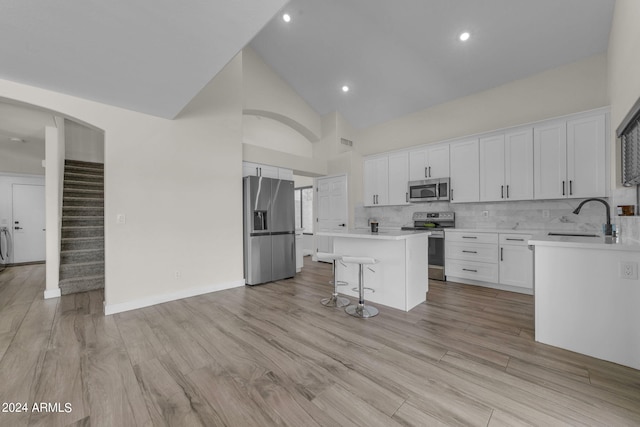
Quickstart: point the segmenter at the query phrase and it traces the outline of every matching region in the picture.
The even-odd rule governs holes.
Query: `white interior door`
[[[347,179],[346,175],[342,175],[332,177],[318,178],[316,182],[317,194],[317,231],[330,231],[335,232],[346,231],[348,218],[347,205]],[[319,252],[332,252],[333,248],[332,238],[316,236],[316,247]]]
[[[45,261],[45,187],[41,185],[35,185],[13,184],[12,188],[13,202],[13,243],[14,255],[13,262],[18,263],[40,261]]]

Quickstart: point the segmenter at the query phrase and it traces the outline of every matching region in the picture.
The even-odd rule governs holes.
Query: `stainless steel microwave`
[[[448,201],[450,198],[450,178],[440,178],[438,179],[434,179],[414,181],[410,181],[408,184],[408,193],[410,202]]]

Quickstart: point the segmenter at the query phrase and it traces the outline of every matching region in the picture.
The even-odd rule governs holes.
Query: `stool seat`
[[[317,259],[321,261],[327,262],[331,262],[342,259],[342,255],[334,253],[318,252],[316,254]]]
[[[369,265],[377,263],[377,259],[370,257],[362,257],[348,256],[344,256],[343,255],[342,260],[344,263],[363,264]]]
[[[329,298],[325,298],[321,300],[322,304],[327,307],[344,307],[349,305],[350,301],[346,298],[338,296],[337,288],[338,286],[347,285],[347,282],[341,281],[336,280],[336,267],[335,263],[342,260],[342,255],[337,253],[317,252],[316,256],[319,261],[330,262],[332,263],[333,275],[333,279],[330,283],[334,285],[334,290],[332,294]]]
[[[342,263],[358,264],[359,268],[359,284],[358,288],[359,294],[359,299],[358,304],[349,305],[349,306],[345,308],[346,313],[354,317],[363,318],[368,318],[373,317],[379,314],[379,312],[377,308],[371,306],[365,305],[364,294],[365,289],[369,290],[373,292],[374,290],[370,288],[365,288],[364,283],[364,278],[363,269],[364,265],[370,265],[375,264],[378,262],[375,258],[369,257],[347,256],[342,256]]]

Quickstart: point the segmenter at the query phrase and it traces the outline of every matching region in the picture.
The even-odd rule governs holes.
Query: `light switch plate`
[[[126,215],[124,214],[117,214],[116,221],[117,224],[125,224],[126,222]]]

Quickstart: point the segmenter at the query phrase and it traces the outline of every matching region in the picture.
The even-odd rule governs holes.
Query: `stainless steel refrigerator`
[[[247,285],[256,285],[295,276],[295,230],[294,185],[293,181],[283,180],[253,176],[243,177],[244,225],[244,274]]]

